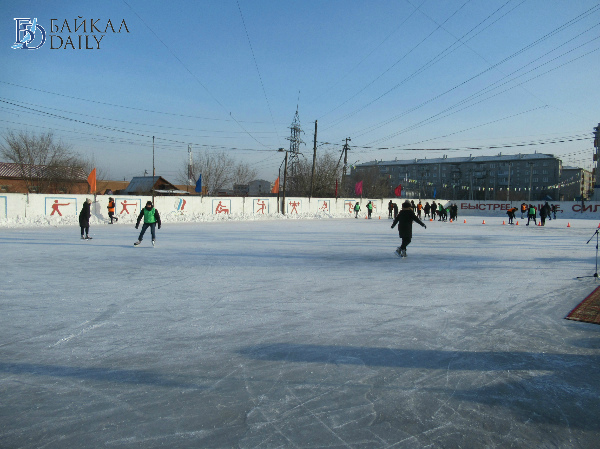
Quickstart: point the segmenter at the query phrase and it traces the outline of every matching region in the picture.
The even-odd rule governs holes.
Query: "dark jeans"
[[[407,246],[409,245],[411,241],[411,237],[401,237],[402,241],[400,248],[404,250],[406,250]]]
[[[155,240],[155,233],[156,223],[144,223],[138,238],[139,241],[142,241],[144,233],[145,233],[148,227],[150,227],[151,231],[152,240]]]
[[[109,212],[108,215],[110,219],[110,223],[113,223],[113,219],[117,221],[118,221],[118,218],[116,217],[114,217],[114,212]]]
[[[80,225],[81,229],[81,234],[82,238],[84,235],[84,231],[86,236],[89,234],[89,225]]]
[[[527,225],[529,225],[530,220],[533,220],[535,225],[537,225],[536,217],[537,216],[529,214],[531,215],[528,215],[528,220]]]

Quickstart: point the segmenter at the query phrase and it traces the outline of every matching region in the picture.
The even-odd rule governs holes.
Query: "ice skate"
[[[93,237],[86,236],[85,239],[87,240],[91,240],[92,238]]]
[[[135,242],[134,245],[135,246],[139,246],[141,244],[141,240],[139,240]]]
[[[81,239],[84,240],[85,240],[85,238],[82,234]]]
[[[397,247],[396,251],[395,249],[395,254],[399,257],[401,257],[401,251],[400,247]]]
[[[401,257],[405,258],[406,256],[407,258],[406,250],[404,249],[402,250],[401,251]]]
[[[152,243],[153,248],[155,245],[155,241],[153,238]]]

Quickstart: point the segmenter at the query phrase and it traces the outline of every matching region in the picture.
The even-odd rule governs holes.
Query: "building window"
[[[543,177],[543,182],[548,182],[549,180],[549,178],[547,177]]]

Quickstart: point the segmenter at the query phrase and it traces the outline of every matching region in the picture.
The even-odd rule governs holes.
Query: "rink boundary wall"
[[[155,207],[159,210],[164,221],[200,221],[204,218],[225,219],[235,216],[257,217],[282,216],[277,211],[277,197],[258,197],[156,196]],[[82,205],[86,198],[93,199],[92,214],[99,220],[108,220],[108,196],[104,195],[93,196],[87,195],[6,194],[0,196],[0,221],[21,222],[38,219],[73,221],[79,214]],[[332,217],[354,217],[353,207],[357,201],[361,205],[360,218],[366,217],[366,205],[370,200],[373,204],[373,218],[388,218],[388,204],[391,200],[400,206],[404,199],[394,198],[379,199],[357,198],[323,198],[287,197],[286,202],[286,214],[288,218],[313,216]],[[453,201],[458,207],[458,216],[506,216],[506,211],[512,207],[520,207],[521,202],[483,201]],[[587,202],[582,206],[582,202],[550,202],[559,206],[557,218],[600,218],[600,202]],[[142,208],[151,197],[131,195],[115,195],[116,208],[115,215],[126,221],[134,221]],[[436,199],[447,207],[451,202]],[[535,201],[534,205],[539,208],[544,203]],[[423,199],[422,204],[434,201]]]

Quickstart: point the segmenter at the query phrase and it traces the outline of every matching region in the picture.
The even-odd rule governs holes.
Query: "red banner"
[[[402,187],[403,186],[399,185],[395,188],[394,192],[396,197],[401,197]]]

